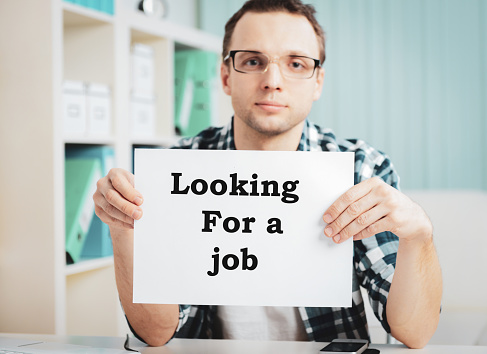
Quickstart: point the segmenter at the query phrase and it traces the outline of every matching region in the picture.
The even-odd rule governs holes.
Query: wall
[[[443,284],[442,312],[438,329],[431,342],[437,344],[485,344],[487,339],[487,286],[485,272],[485,254],[487,250],[487,225],[484,220],[487,210],[487,192],[481,192],[473,190],[457,190],[455,191],[408,191],[408,196],[421,205],[432,220],[434,227],[435,243],[442,268]]]
[[[402,178],[401,185],[403,189],[487,189],[487,145],[485,137],[487,130],[487,1],[481,0],[308,0],[316,7],[318,19],[327,34],[327,58],[324,65],[326,72],[324,91],[321,99],[314,106],[310,116],[315,122],[334,129],[339,136],[363,139],[389,154]],[[202,28],[222,36],[225,22],[242,4],[244,0],[200,0],[199,4],[201,12],[199,21]]]

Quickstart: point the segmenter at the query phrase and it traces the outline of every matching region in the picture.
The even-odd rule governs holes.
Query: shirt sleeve
[[[372,237],[362,240],[354,242],[354,263],[358,279],[361,285],[367,290],[370,303],[375,315],[378,319],[385,330],[390,334],[390,327],[387,320],[386,311],[387,299],[394,274],[399,240],[397,236],[390,232],[382,232]],[[356,153],[355,183],[359,183],[369,178],[377,176],[381,178],[388,184],[399,190],[399,178],[388,156],[372,148],[369,148]]]
[[[176,329],[175,336],[179,333],[190,317],[191,307],[193,306],[189,305],[179,305],[179,323]]]
[[[180,338],[197,338],[204,339],[213,338],[213,322],[214,306],[206,305],[180,305],[179,324],[173,337]]]

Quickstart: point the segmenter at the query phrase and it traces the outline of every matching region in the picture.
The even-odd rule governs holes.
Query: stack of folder
[[[175,125],[177,133],[184,136],[190,136],[195,135],[204,129],[213,124],[216,116],[218,91],[218,76],[217,71],[218,57],[217,53],[197,50],[182,50],[175,53]]]
[[[66,162],[65,166],[66,174],[66,242],[67,264],[74,263],[80,260],[109,256],[113,254],[113,250],[108,226],[101,221],[94,213],[94,204],[92,196],[96,189],[96,182],[114,166],[114,152],[112,148],[107,146],[94,146],[68,145],[66,149]],[[81,209],[86,211],[80,213]]]

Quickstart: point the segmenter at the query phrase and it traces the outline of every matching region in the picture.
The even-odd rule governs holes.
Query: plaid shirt
[[[352,289],[352,308],[328,308],[303,307],[298,310],[310,341],[330,341],[336,338],[356,338],[369,339],[367,323],[363,300],[359,288],[361,284],[368,292],[372,309],[386,331],[391,333],[386,317],[386,302],[395,268],[398,239],[393,233],[385,232],[366,239],[354,242],[354,269]],[[324,130],[306,120],[297,151],[355,152],[355,167],[354,180],[355,184],[377,175],[393,187],[398,188],[399,179],[388,157],[360,140],[338,140],[331,130]],[[181,338],[220,338],[221,334],[215,322],[217,306],[203,305],[180,305],[179,324],[174,336]],[[233,121],[223,128],[210,127],[194,137],[182,139],[174,148],[193,149],[235,150]]]

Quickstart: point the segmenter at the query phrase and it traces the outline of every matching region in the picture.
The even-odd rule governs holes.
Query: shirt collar
[[[317,126],[310,122],[308,118],[306,118],[303,126],[303,130],[297,150],[298,151],[331,151],[333,152],[340,151],[338,144],[331,131],[323,133],[319,131]],[[227,126],[222,129],[221,136],[221,142],[224,146],[221,147],[231,150],[236,150],[234,135],[234,117],[232,116],[231,120]]]
[[[303,130],[299,145],[297,151],[329,151],[333,152],[340,151],[338,144],[331,130],[322,131],[318,129],[316,125],[310,122],[308,118],[306,118],[303,128]]]

